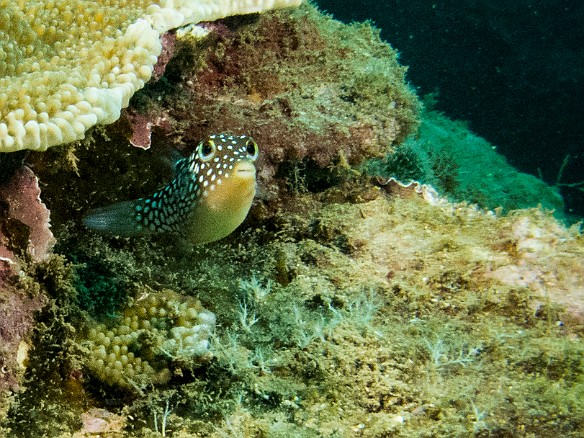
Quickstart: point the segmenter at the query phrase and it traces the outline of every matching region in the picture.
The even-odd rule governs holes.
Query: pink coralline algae
[[[151,136],[153,127],[161,127],[163,131],[171,129],[165,116],[158,113],[154,114],[141,114],[131,108],[122,111],[122,118],[126,120],[130,126],[131,136],[129,139],[130,145],[147,150],[151,145]],[[174,55],[176,44],[176,33],[173,31],[161,35],[162,51],[153,69],[151,84],[158,81],[164,74],[168,63]]]
[[[12,286],[0,284],[0,412],[2,403],[1,399],[7,389],[12,391],[17,390],[24,368],[18,353],[26,351],[34,322],[34,314],[46,304],[46,297],[41,294],[33,296]]]
[[[33,261],[41,261],[47,257],[54,243],[54,238],[50,228],[49,221],[50,215],[48,210],[41,200],[38,179],[29,167],[21,167],[4,187],[0,187],[0,259],[0,286],[3,281],[3,275],[18,258],[30,256]]]
[[[157,63],[154,65],[152,79],[154,81],[158,81],[163,75],[166,69],[167,64],[172,58],[174,54],[176,42],[176,34],[173,30],[169,32],[167,32],[161,36],[162,50],[161,54],[158,57]]]
[[[160,127],[162,131],[169,130],[169,123],[165,116],[149,114],[149,115],[140,114],[130,109],[123,112],[123,116],[130,125],[131,131],[131,136],[129,139],[130,144],[135,147],[141,148],[146,150],[150,148],[151,144],[152,127]]]
[[[38,179],[29,167],[21,167],[5,186],[0,187],[0,369],[0,396],[7,389],[14,390],[18,388],[20,377],[24,368],[19,358],[28,347],[26,340],[30,335],[34,319],[34,313],[44,306],[46,298],[43,294],[31,295],[15,287],[19,277],[18,271],[22,262],[27,261],[39,262],[47,257],[54,242],[54,238],[49,228],[49,212],[40,199],[40,191]]]

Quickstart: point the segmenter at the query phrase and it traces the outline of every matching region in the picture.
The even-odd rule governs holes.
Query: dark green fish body
[[[229,234],[243,222],[251,206],[255,192],[255,168],[254,163],[258,155],[258,147],[251,137],[220,134],[210,136],[199,144],[195,152],[189,156],[181,159],[175,164],[175,177],[171,182],[150,196],[120,203],[90,211],[83,220],[87,227],[96,231],[121,236],[132,236],[156,233],[176,233],[197,244],[215,241]]]

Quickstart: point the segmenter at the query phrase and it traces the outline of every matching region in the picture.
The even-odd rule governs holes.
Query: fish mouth
[[[255,178],[256,173],[256,169],[253,163],[251,162],[244,161],[237,164],[234,169],[234,173],[239,177],[244,178]]]

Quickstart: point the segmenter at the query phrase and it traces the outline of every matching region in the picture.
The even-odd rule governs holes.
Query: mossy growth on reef
[[[49,303],[39,312],[21,389],[11,396],[11,409],[0,425],[8,436],[86,437],[95,435],[141,437],[339,437],[518,436],[577,436],[584,427],[583,316],[581,291],[584,280],[584,241],[577,227],[567,229],[542,210],[524,210],[505,214],[449,202],[411,186],[396,197],[352,168],[363,160],[388,152],[417,126],[417,101],[405,83],[395,54],[369,25],[344,26],[306,6],[301,9],[214,23],[209,38],[198,42],[183,39],[162,80],[137,94],[129,111],[165,119],[152,132],[152,147],[147,151],[126,146],[132,130],[128,120],[92,130],[84,141],[28,157],[43,183],[43,198],[51,210],[57,257],[22,270],[21,289],[46,296]],[[152,193],[170,178],[168,145],[188,153],[203,135],[227,128],[255,136],[260,148],[258,197],[245,223],[228,238],[203,246],[189,246],[177,235],[124,238],[98,236],[82,227],[80,218],[87,209]],[[207,318],[204,336],[210,335],[204,362],[187,350],[173,350],[198,330],[184,317],[190,306],[201,319],[202,307],[215,315],[215,330]],[[125,351],[112,351],[116,379],[92,367],[104,348],[129,330],[143,330]],[[162,372],[136,386],[123,377],[124,361],[142,354]],[[135,310],[134,304],[161,295],[173,297],[171,308],[155,299],[153,314]],[[306,82],[312,72],[321,69],[321,76]],[[420,164],[415,174],[429,171]]]
[[[7,436],[58,436],[79,428],[81,424],[80,415],[89,404],[82,386],[81,374],[78,372],[82,355],[75,341],[76,327],[80,322],[80,315],[74,303],[76,291],[73,287],[73,270],[63,257],[54,255],[46,261],[35,264],[21,273],[20,288],[30,294],[47,296],[48,302],[37,314],[35,327],[28,350],[21,360],[26,370],[22,386],[13,396],[13,402],[7,418],[3,425],[6,429]]]
[[[565,219],[564,210],[564,203],[557,187],[552,187],[536,177],[519,171],[506,161],[504,157],[496,152],[496,147],[474,133],[462,122],[451,120],[434,111],[425,110],[421,112],[421,122],[418,131],[383,159],[372,159],[362,168],[371,174],[395,178],[406,183],[411,179],[432,185],[444,195],[455,201],[464,201],[477,204],[484,208],[493,209],[501,207],[505,211],[523,208],[534,208],[540,205],[545,209],[552,210],[558,219]]]
[[[10,425],[19,437],[19,424],[40,429],[48,436],[66,436],[76,430],[89,431],[91,421],[79,425],[81,406],[89,418],[101,417],[89,407],[107,408],[112,428],[125,436],[213,436],[409,436],[512,436],[520,429],[525,436],[546,436],[561,430],[563,436],[577,436],[584,424],[582,324],[551,295],[545,297],[531,284],[513,284],[503,274],[509,266],[528,267],[532,277],[544,277],[560,291],[568,278],[582,278],[583,273],[565,261],[566,254],[581,260],[582,237],[576,229],[564,230],[551,217],[535,209],[501,217],[466,206],[443,203],[434,206],[419,198],[389,198],[381,188],[356,180],[323,192],[292,195],[271,211],[270,220],[257,219],[223,241],[201,247],[170,245],[166,239],[106,239],[94,237],[86,241],[74,233],[61,240],[61,252],[74,243],[78,250],[98,245],[88,252],[112,266],[127,262],[120,275],[131,269],[135,282],[174,290],[199,299],[219,321],[209,348],[212,359],[202,366],[179,368],[166,383],[145,388],[141,394],[89,378],[80,364],[73,330],[62,331],[58,343],[34,353],[42,365],[57,357],[61,373],[29,367],[30,379],[47,379],[55,388],[28,386],[11,413]],[[42,416],[43,426],[25,409],[29,394],[38,398],[44,391],[50,393],[56,419]],[[75,301],[60,301],[59,312],[77,313]],[[540,245],[519,231],[537,227]],[[75,375],[75,398],[61,390]],[[41,326],[42,339],[51,339],[52,328]],[[63,284],[74,283],[71,275],[63,276]],[[61,364],[78,364],[74,372]]]

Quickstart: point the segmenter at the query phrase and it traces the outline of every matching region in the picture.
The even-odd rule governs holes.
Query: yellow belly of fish
[[[209,190],[207,195],[200,200],[187,225],[188,239],[195,244],[202,244],[218,240],[230,234],[245,220],[255,196],[255,169],[252,163],[239,163],[232,174],[213,190]]]

